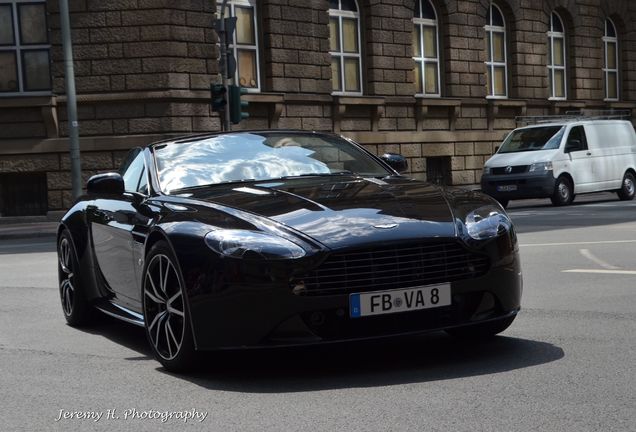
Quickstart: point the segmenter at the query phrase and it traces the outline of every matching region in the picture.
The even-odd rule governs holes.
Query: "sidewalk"
[[[46,218],[39,219],[29,218],[0,218],[0,241],[4,240],[27,239],[39,238],[48,239],[54,239],[59,222],[46,220]]]

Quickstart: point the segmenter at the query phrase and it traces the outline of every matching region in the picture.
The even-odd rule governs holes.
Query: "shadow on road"
[[[563,349],[548,343],[502,336],[481,344],[462,342],[440,333],[389,341],[360,343],[304,348],[229,352],[205,355],[206,364],[199,372],[176,376],[208,389],[239,392],[264,393],[296,392],[358,387],[371,387],[436,381],[499,373],[547,363],[561,359],[564,355]]]

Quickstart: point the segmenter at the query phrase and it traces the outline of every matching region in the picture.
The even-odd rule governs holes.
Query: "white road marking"
[[[572,269],[568,270],[564,270],[561,272],[570,273],[586,273],[607,274],[630,275],[636,275],[636,271],[628,270],[611,270],[591,269]]]
[[[605,244],[609,244],[632,243],[636,243],[636,240],[616,240],[614,241],[592,241],[574,242],[552,243],[528,244],[521,244],[520,247],[536,247],[557,246],[582,245]]]
[[[619,270],[620,268],[621,267],[614,266],[602,260],[594,255],[587,249],[580,249],[580,252],[582,256],[586,258],[607,270]]]

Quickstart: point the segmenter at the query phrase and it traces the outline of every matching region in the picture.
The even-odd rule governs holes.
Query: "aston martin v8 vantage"
[[[399,174],[406,170],[406,159],[393,153],[377,157],[349,139],[330,134],[274,130],[209,134],[164,141],[131,150],[118,172],[98,174],[89,179],[86,192],[62,218],[58,233],[58,273],[62,310],[69,325],[84,326],[100,311],[144,328],[155,358],[168,370],[184,370],[194,362],[199,351],[315,344],[377,338],[444,330],[454,336],[481,338],[494,335],[508,328],[520,309],[522,281],[515,229],[504,209],[494,199],[477,192],[436,186]]]

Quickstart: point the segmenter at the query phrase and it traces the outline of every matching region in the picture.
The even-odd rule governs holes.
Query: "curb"
[[[23,233],[19,232],[11,233],[0,233],[0,241],[5,240],[35,239],[37,238],[42,239],[49,239],[53,240],[57,237],[55,232],[29,232]]]

